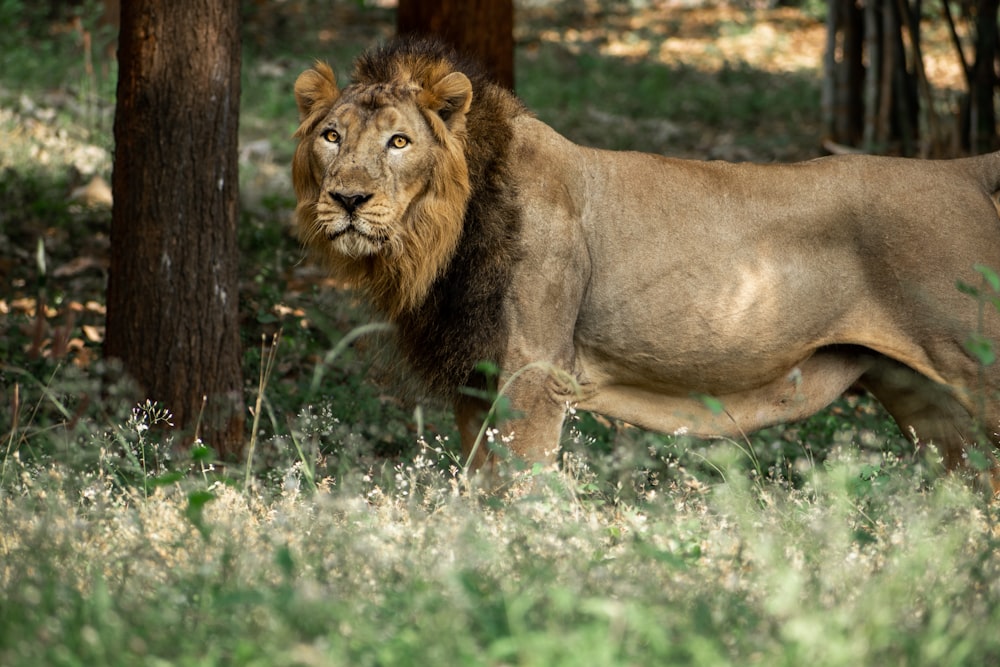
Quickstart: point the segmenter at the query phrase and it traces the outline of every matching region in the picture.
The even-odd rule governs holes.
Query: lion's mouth
[[[362,221],[355,220],[353,217],[338,224],[328,223],[326,227],[326,236],[342,253],[353,256],[374,254],[380,251],[389,239],[383,234],[379,234],[369,229],[365,229],[368,225]]]
[[[360,229],[355,224],[349,224],[341,229],[331,229],[327,231],[327,238],[331,241],[335,241],[346,236],[355,235],[370,242],[380,244],[386,242],[384,236]]]
[[[348,226],[341,229],[331,229],[327,231],[326,235],[329,241],[334,241],[348,234],[356,233],[357,234],[362,234],[352,226]]]

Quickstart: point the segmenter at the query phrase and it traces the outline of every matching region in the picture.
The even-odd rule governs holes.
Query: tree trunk
[[[105,350],[107,356],[119,358],[150,399],[159,401],[174,414],[174,425],[182,429],[185,443],[197,436],[224,456],[239,456],[244,442],[240,338],[238,330],[238,276],[236,227],[238,214],[238,125],[240,86],[239,0],[132,0],[121,3],[121,18],[113,180],[114,199]]]
[[[864,120],[862,136],[864,151],[874,152],[878,141],[878,123],[880,106],[884,103],[880,95],[880,82],[883,69],[883,56],[881,31],[882,23],[879,18],[879,6],[877,0],[870,0],[864,4],[864,41],[868,64],[866,72],[861,83],[864,87]]]
[[[977,0],[976,5],[976,56],[971,75],[969,96],[968,145],[973,153],[993,151],[997,146],[996,120],[994,113],[994,90],[997,82],[994,64],[997,56],[998,42],[997,20],[1000,3],[996,0]]]
[[[863,89],[865,70],[863,57],[864,33],[865,26],[862,11],[854,2],[841,2],[844,17],[842,94],[843,98],[843,109],[840,115],[842,120],[842,135],[849,144],[856,144],[862,139],[864,110]]]
[[[851,146],[859,144],[863,139],[866,104],[865,97],[865,28],[868,24],[864,19],[861,7],[853,0],[830,0],[828,4],[826,50],[824,61],[823,104],[826,140]]]
[[[514,89],[513,0],[399,0],[397,14],[397,30],[400,35],[413,34],[433,35],[452,45],[457,50],[477,59],[498,83],[510,89]]]

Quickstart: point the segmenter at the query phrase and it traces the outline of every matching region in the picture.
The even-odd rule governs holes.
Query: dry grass
[[[614,503],[601,493],[583,491],[593,479],[581,460],[566,467],[574,473],[539,477],[501,505],[462,494],[446,463],[422,458],[396,468],[388,486],[367,477],[340,484],[327,479],[311,490],[293,468],[278,487],[242,490],[223,484],[170,483],[147,496],[100,473],[72,473],[59,467],[19,470],[19,480],[0,495],[0,598],[0,664],[77,664],[445,665],[674,664],[858,665],[880,663],[918,665],[990,664],[1000,657],[1000,568],[995,509],[960,483],[945,479],[928,488],[915,479],[911,468],[890,463],[873,477],[849,450],[812,475],[802,489],[752,483],[734,465],[735,448],[721,446],[712,456],[729,480],[709,486],[690,478],[634,504]]]

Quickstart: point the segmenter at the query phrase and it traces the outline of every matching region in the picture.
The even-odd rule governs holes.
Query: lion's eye
[[[339,134],[336,130],[331,129],[327,129],[322,132],[321,137],[326,141],[330,143],[339,143],[341,138]]]
[[[402,135],[398,134],[393,136],[392,136],[389,142],[389,146],[396,149],[400,149],[404,148],[410,144],[410,140],[406,137]]]

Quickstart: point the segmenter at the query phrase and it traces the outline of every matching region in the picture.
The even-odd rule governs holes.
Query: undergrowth
[[[130,425],[131,483],[124,483],[119,462],[81,471],[56,463],[29,465],[11,457],[0,497],[0,600],[0,662],[5,665],[54,664],[427,665],[693,664],[840,665],[872,664],[945,665],[991,664],[1000,658],[1000,570],[996,508],[956,480],[940,479],[928,486],[907,464],[888,458],[875,471],[852,449],[839,449],[796,488],[747,476],[738,447],[718,446],[706,455],[724,481],[707,483],[686,470],[626,502],[600,481],[585,458],[568,454],[562,472],[532,475],[498,506],[463,488],[460,470],[441,447],[424,445],[419,455],[381,471],[363,471],[351,480],[304,476],[301,462],[289,465],[278,478],[244,487],[192,460],[181,464],[197,472],[173,479],[152,447],[145,461],[138,452],[150,422],[165,417],[156,407],[138,406]]]

